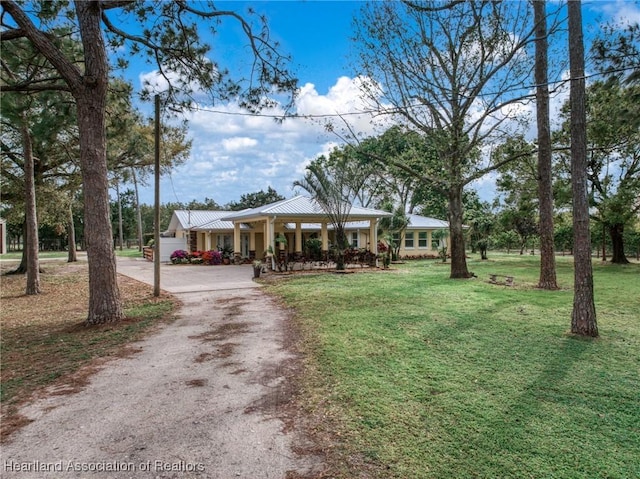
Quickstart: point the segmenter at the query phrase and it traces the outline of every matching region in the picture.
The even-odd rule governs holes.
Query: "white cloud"
[[[195,80],[191,80],[177,72],[165,67],[161,70],[157,69],[150,72],[143,72],[138,75],[138,79],[143,90],[152,94],[164,92],[168,90],[170,84],[179,91],[189,91],[192,96],[206,97],[206,93],[199,82]],[[204,58],[201,60],[206,63],[210,63],[210,59]]]
[[[374,135],[375,126],[370,113],[364,113],[369,107],[360,96],[361,78],[342,77],[324,94],[318,92],[313,84],[308,83],[301,88],[296,105],[297,116],[278,122],[273,119],[284,113],[279,107],[262,111],[264,116],[250,115],[234,103],[211,106],[199,105],[192,111],[185,114],[193,144],[190,157],[184,165],[172,172],[171,177],[164,179],[161,188],[161,201],[187,201],[209,197],[222,204],[238,200],[242,194],[274,188],[282,195],[289,196],[293,194],[292,182],[302,178],[309,162],[321,155],[326,155],[342,142],[339,136],[326,130],[324,125],[330,118],[336,126],[336,130],[344,127],[343,121],[334,117],[337,113],[342,114],[352,130],[363,136]],[[141,79],[154,80],[158,88],[162,88],[162,79],[153,73],[139,76]],[[151,188],[143,192],[141,200],[147,204],[153,201]]]
[[[369,104],[360,97],[360,85],[365,79],[342,77],[323,95],[313,84],[307,83],[301,88],[296,105],[297,116],[277,123],[272,116],[249,115],[235,103],[211,106],[197,105],[197,109],[185,114],[193,144],[190,157],[184,165],[173,171],[170,178],[165,178],[161,185],[161,202],[175,201],[188,202],[193,199],[202,200],[206,197],[212,198],[221,205],[238,200],[241,195],[273,187],[281,194],[288,197],[294,193],[293,182],[303,178],[306,166],[320,155],[327,155],[343,142],[341,135],[353,133],[363,136],[374,135],[391,125],[391,117],[375,118],[368,112]],[[141,201],[152,204],[152,187],[142,192]],[[266,115],[283,115],[280,108],[262,111]],[[325,130],[327,120],[333,123],[336,133]],[[336,118],[336,112],[344,116]]]
[[[222,140],[222,145],[226,152],[231,152],[243,150],[246,150],[258,145],[258,141],[252,138],[246,137],[234,137],[232,138],[227,138]]]
[[[625,25],[630,25],[640,23],[640,8],[637,3],[626,0],[618,0],[615,2],[604,2],[600,4],[600,8],[605,14],[610,16],[615,22]]]

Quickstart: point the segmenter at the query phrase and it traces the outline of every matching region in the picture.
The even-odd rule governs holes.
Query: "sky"
[[[322,119],[289,118],[279,124],[271,118],[247,115],[235,104],[200,105],[200,109],[187,115],[189,136],[193,141],[190,157],[186,162],[162,178],[160,186],[160,203],[187,202],[211,198],[221,205],[240,199],[241,195],[271,188],[287,198],[304,191],[294,189],[292,184],[303,177],[307,163],[342,143],[339,137],[326,131]],[[363,4],[356,1],[284,1],[218,2],[219,7],[243,13],[250,6],[267,17],[272,37],[280,43],[280,50],[292,57],[291,65],[300,87],[295,106],[298,115],[332,115],[363,110],[364,106],[358,95],[358,81],[355,64],[355,51],[352,41],[352,20]],[[640,20],[640,6],[635,1],[583,1],[583,14],[585,25],[614,17]],[[247,50],[237,27],[224,27],[214,41],[214,54],[225,59],[247,59]],[[144,79],[154,79],[153,66],[133,61],[127,75],[138,91]],[[494,193],[493,177],[489,176],[473,185],[485,200],[492,201]],[[375,134],[370,117],[361,115],[349,118],[359,132]],[[140,203],[154,204],[153,184],[140,188]],[[562,92],[555,99],[556,109],[568,96]],[[138,105],[141,110],[150,114],[150,105]]]

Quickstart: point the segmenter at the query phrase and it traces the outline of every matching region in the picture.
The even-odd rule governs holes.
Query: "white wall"
[[[160,237],[160,262],[169,262],[171,253],[172,253],[176,250],[187,250],[187,237],[180,238]]]

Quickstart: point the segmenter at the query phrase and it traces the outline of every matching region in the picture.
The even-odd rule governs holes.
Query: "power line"
[[[237,112],[218,110],[208,107],[196,106],[191,108],[192,110],[221,115],[243,117],[259,117],[276,119],[280,120],[285,119],[316,119],[337,118],[369,114],[392,114],[402,110],[398,107],[387,109],[368,109],[352,112],[316,114],[295,114],[291,115],[283,114],[271,114],[251,112]],[[619,68],[583,76],[585,80],[600,76],[604,76],[613,73],[617,73],[637,69],[633,66]],[[562,80],[550,81],[545,84],[554,90],[570,82],[570,78]],[[500,92],[501,95],[516,90],[532,90],[540,86],[535,84],[518,87],[514,87]],[[476,97],[497,96],[499,93],[491,92],[477,94]],[[533,94],[524,96],[533,96]]]

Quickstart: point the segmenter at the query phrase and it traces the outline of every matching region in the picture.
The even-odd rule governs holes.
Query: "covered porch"
[[[322,254],[327,256],[332,240],[335,241],[333,227],[327,215],[316,201],[310,198],[301,196],[296,197],[256,208],[233,213],[224,217],[224,221],[230,221],[234,224],[233,242],[234,256],[239,259],[246,257],[247,247],[249,259],[264,258],[268,260],[286,253],[294,257],[302,257],[308,240],[312,239],[320,241]],[[377,230],[378,220],[391,214],[384,211],[353,206],[348,216],[345,228],[349,245],[377,254]],[[247,238],[247,246],[243,247],[243,235]]]

